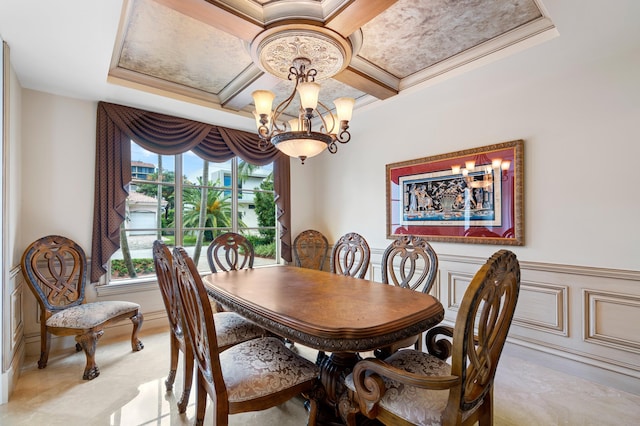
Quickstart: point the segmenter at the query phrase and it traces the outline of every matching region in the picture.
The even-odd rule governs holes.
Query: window
[[[201,159],[191,152],[172,156],[151,153],[132,142],[131,147],[132,171],[132,182],[126,208],[126,219],[121,228],[121,247],[111,258],[109,269],[109,283],[115,283],[155,277],[152,256],[152,245],[154,240],[161,239],[169,246],[183,246],[196,262],[199,270],[204,273],[209,271],[206,255],[208,245],[217,236],[226,232],[237,232],[247,237],[253,243],[256,254],[255,265],[275,264],[279,258],[276,241],[276,224],[272,164],[265,166],[255,166],[237,158],[221,163],[209,162]],[[133,168],[142,164],[149,167],[150,172],[143,177],[133,173]]]

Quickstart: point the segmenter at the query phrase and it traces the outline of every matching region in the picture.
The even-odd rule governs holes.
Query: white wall
[[[598,20],[619,20],[622,27],[628,27],[629,11],[575,10],[576,16],[555,16],[550,8],[551,17],[558,26],[559,37],[525,51],[427,88],[400,95],[378,104],[356,110],[351,124],[352,140],[334,155],[324,153],[300,167],[294,159],[292,166],[294,212],[293,235],[311,226],[326,233],[331,242],[348,231],[360,232],[374,247],[383,248],[389,243],[385,236],[385,164],[518,139],[525,141],[525,246],[512,248],[521,260],[639,270],[640,227],[636,226],[640,203],[636,182],[640,149],[640,32],[636,30],[637,48],[631,51],[616,51],[616,44],[606,44],[608,34],[597,33]],[[488,257],[497,246],[433,243],[438,253]]]
[[[97,103],[62,97],[30,90],[23,90],[22,152],[23,158],[20,251],[33,241],[48,234],[59,234],[75,240],[90,256],[93,212],[96,122]]]

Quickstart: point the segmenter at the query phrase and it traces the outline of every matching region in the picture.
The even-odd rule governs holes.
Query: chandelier
[[[262,68],[269,73],[284,79],[286,69],[286,79],[295,83],[289,96],[272,109],[275,94],[268,90],[257,90],[252,93],[255,106],[254,114],[259,138],[258,147],[264,151],[270,143],[290,157],[300,158],[303,164],[306,159],[318,155],[326,149],[331,153],[336,153],[338,148],[337,142],[344,144],[350,142],[349,124],[355,102],[355,98],[341,97],[334,100],[335,112],[318,100],[321,85],[316,80],[328,78],[334,75],[345,67],[348,54],[347,45],[325,30],[320,31],[317,27],[307,28],[296,26],[265,35],[256,45],[255,54],[258,58]],[[299,95],[299,105],[293,114],[289,111],[291,105],[298,106],[292,101]],[[286,67],[282,63],[289,60]]]

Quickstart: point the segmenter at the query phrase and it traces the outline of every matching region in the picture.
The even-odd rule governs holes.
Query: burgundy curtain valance
[[[236,156],[252,164],[263,165],[274,162],[274,181],[277,215],[282,231],[280,237],[282,258],[291,262],[290,207],[290,159],[271,145],[264,152],[258,148],[258,136],[248,132],[231,129],[172,116],[99,101],[97,111],[94,216],[91,264],[91,281],[96,283],[106,271],[106,265],[112,254],[120,248],[120,226],[125,217],[125,206],[131,175],[130,139],[149,151],[165,155],[173,155],[191,150],[202,159],[215,162],[223,162]]]

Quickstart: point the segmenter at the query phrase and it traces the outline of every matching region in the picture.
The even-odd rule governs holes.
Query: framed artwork
[[[386,212],[387,238],[393,238],[403,234],[420,235],[431,241],[511,245],[524,245],[523,166],[523,140],[517,140],[482,147],[395,163],[386,165]]]

